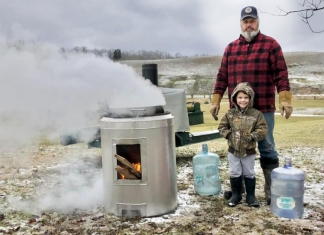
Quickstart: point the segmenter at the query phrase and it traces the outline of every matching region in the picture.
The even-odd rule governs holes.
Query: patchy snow
[[[247,207],[243,199],[242,203],[235,208],[227,207],[223,195],[224,190],[229,189],[228,170],[228,161],[222,157],[219,169],[222,182],[222,191],[219,195],[209,196],[202,196],[195,193],[193,183],[192,158],[178,158],[177,176],[178,192],[178,206],[175,211],[165,215],[140,219],[137,223],[104,213],[104,206],[102,184],[101,154],[100,149],[87,149],[85,145],[78,144],[73,146],[64,147],[60,146],[51,146],[47,148],[27,150],[19,150],[15,154],[1,153],[0,184],[0,212],[4,217],[5,225],[0,223],[0,232],[5,231],[21,230],[26,234],[35,229],[41,233],[46,230],[46,226],[37,226],[41,223],[55,228],[55,221],[66,221],[60,226],[66,229],[73,223],[78,223],[77,229],[92,227],[109,229],[127,227],[130,235],[132,230],[165,231],[169,229],[176,231],[182,231],[191,224],[206,223],[206,226],[212,226],[214,220],[218,219],[218,227],[213,228],[213,233],[224,229],[229,221],[236,221],[235,231],[243,230],[247,220],[253,225],[259,217],[263,218],[258,225],[264,228],[272,223],[279,227],[288,223],[296,230],[310,229],[314,232],[324,231],[324,202],[324,174],[323,170],[324,152],[323,148],[296,148],[280,151],[280,165],[283,166],[283,157],[285,153],[290,153],[293,157],[293,165],[306,173],[304,201],[305,207],[303,218],[291,223],[293,220],[279,218],[271,214],[269,207],[264,203],[263,188],[264,181],[258,158],[255,166],[257,177],[257,183],[256,194],[262,206],[258,209]],[[199,150],[195,147],[188,146],[179,150],[194,153]],[[21,160],[28,156],[31,151],[33,155],[27,163]],[[107,225],[99,225],[103,223]]]

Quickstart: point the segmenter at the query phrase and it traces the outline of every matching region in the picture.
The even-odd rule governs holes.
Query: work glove
[[[285,118],[288,119],[291,115],[293,111],[293,107],[291,105],[291,99],[292,95],[290,91],[283,91],[279,92],[279,107],[281,115],[283,116],[285,112]]]
[[[217,117],[220,107],[220,102],[222,98],[220,95],[221,94],[213,94],[212,97],[212,105],[210,111],[211,114],[216,121],[218,120],[218,115]]]

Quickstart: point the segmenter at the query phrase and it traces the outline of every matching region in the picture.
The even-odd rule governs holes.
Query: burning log
[[[115,156],[119,162],[123,164],[124,167],[117,166],[116,171],[117,171],[125,176],[125,178],[130,179],[134,179],[134,178],[127,177],[126,175],[131,175],[135,177],[135,179],[140,179],[141,178],[141,174],[128,160],[121,156],[117,154],[115,154]],[[127,172],[126,174],[120,172],[120,171]],[[121,170],[122,169],[124,170]]]
[[[125,178],[126,179],[139,179],[129,171],[129,169],[121,167],[122,166],[118,166],[114,169],[119,173],[122,174]]]

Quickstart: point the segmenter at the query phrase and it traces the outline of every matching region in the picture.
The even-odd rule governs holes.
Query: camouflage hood
[[[231,97],[231,100],[235,107],[239,109],[239,106],[238,106],[235,98],[238,92],[243,91],[246,93],[250,96],[250,100],[248,105],[247,108],[251,108],[253,107],[255,94],[251,86],[248,82],[241,82],[243,83],[239,83],[234,90]]]

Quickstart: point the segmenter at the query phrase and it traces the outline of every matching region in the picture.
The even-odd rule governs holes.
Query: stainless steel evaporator
[[[125,116],[103,117],[100,121],[101,142],[103,169],[105,206],[106,212],[110,213],[123,217],[148,217],[161,215],[175,210],[177,206],[177,187],[176,166],[175,143],[174,118],[172,114],[168,113],[163,113],[148,115],[145,112],[140,115],[136,114],[135,117]]]

